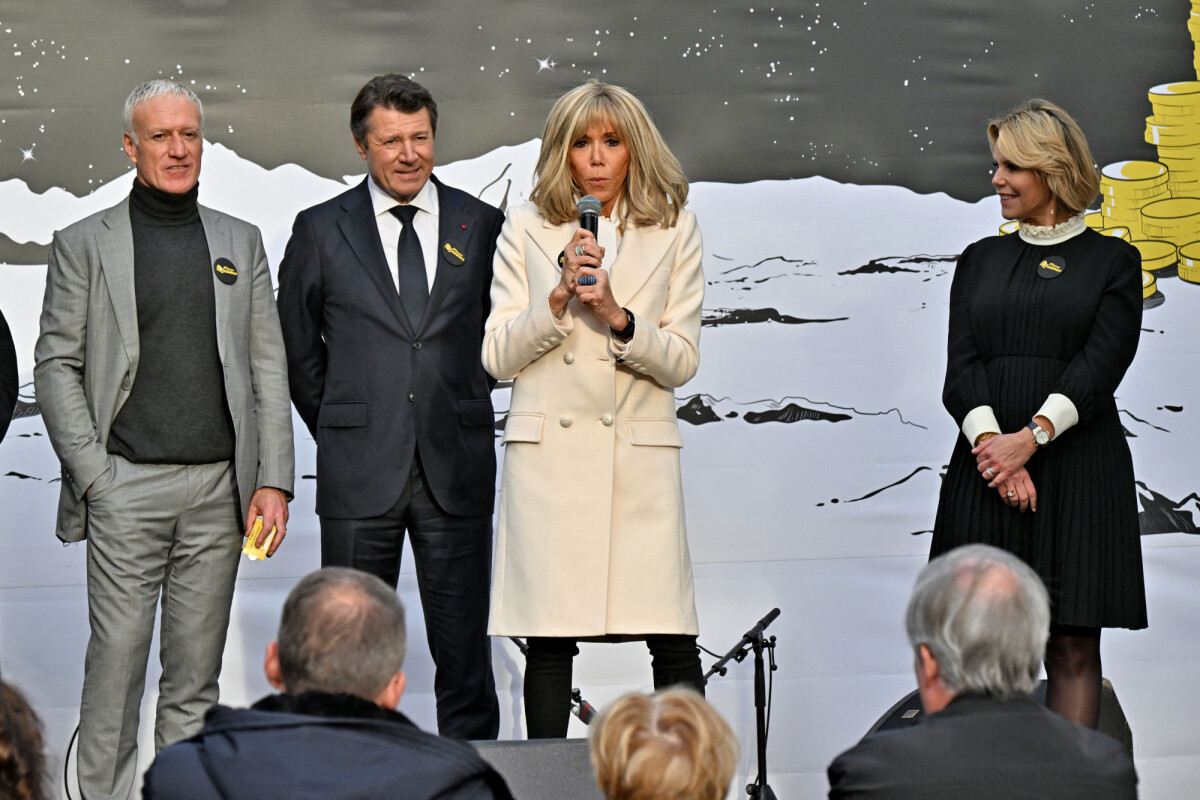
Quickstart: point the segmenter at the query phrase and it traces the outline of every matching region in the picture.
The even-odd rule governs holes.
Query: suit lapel
[[[199,211],[208,247],[210,264],[215,264],[216,259],[225,258],[232,261],[238,273],[237,280],[251,281],[254,264],[240,263],[235,259],[230,227],[220,223],[220,214],[200,205]],[[217,346],[220,358],[225,363],[226,342],[231,338],[229,332],[230,308],[230,286],[221,283],[214,268],[212,278],[214,289]]]
[[[379,292],[392,313],[411,335],[414,330],[404,311],[388,267],[366,182],[368,176],[356,192],[349,196],[343,204],[344,213],[338,222],[339,228],[366,274]]]
[[[111,302],[121,340],[132,367],[136,368],[140,354],[134,272],[134,250],[127,198],[102,217],[103,228],[96,233],[96,245],[100,258],[101,269]]]
[[[452,196],[435,177],[431,177],[438,193],[439,233],[435,252],[436,264],[435,278],[421,328],[427,327],[431,319],[435,316],[462,272],[464,263],[459,257],[465,257],[473,234],[476,220],[473,215],[468,215],[460,198]]]

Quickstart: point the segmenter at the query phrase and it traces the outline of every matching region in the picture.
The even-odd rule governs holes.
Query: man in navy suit
[[[488,313],[493,254],[504,217],[497,209],[432,177],[438,106],[428,90],[403,75],[387,74],[370,79],[352,103],[350,125],[355,145],[368,167],[368,178],[346,193],[298,214],[279,272],[278,306],[286,345],[292,401],[317,443],[317,513],[321,521],[322,565],[359,568],[397,586],[404,535],[410,535],[431,654],[436,665],[435,687],[439,732],[462,739],[495,739],[499,718],[487,632],[495,477],[494,418],[490,395],[494,382],[481,367],[482,328]]]
[[[1075,724],[1049,710],[1029,696],[1037,684],[1050,625],[1049,597],[1037,574],[1013,554],[982,544],[960,547],[930,562],[920,573],[907,609],[907,633],[914,651],[917,682],[925,717],[914,727],[871,734],[836,759],[828,768],[831,800],[931,800],[1039,798],[1062,800],[1135,800],[1137,778],[1131,756],[1114,738]]]

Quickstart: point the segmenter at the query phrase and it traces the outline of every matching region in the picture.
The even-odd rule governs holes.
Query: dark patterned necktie
[[[428,300],[428,288],[427,275],[421,245],[413,223],[417,208],[411,205],[399,205],[389,209],[391,213],[403,223],[397,247],[398,288],[401,301],[410,322],[414,328],[419,327]]]

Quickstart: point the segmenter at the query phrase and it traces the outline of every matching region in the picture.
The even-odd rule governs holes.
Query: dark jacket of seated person
[[[355,798],[399,798],[411,800],[509,800],[512,796],[500,775],[467,744],[422,731],[403,714],[351,695],[309,691],[297,695],[283,694],[267,696],[248,709],[213,707],[200,734],[161,752],[145,777],[143,800],[261,800],[265,798],[348,800]]]
[[[877,798],[927,800],[970,798],[974,800],[1015,800],[1019,798],[1053,798],[1057,800],[1113,800],[1137,797],[1135,766],[1123,746],[1112,737],[1074,724],[1025,696],[1004,701],[985,696],[958,695],[943,709],[910,728],[880,732],[864,738],[857,746],[839,756],[828,768],[831,800]]]

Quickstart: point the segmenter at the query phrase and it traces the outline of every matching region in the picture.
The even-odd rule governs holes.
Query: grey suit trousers
[[[80,713],[78,764],[80,789],[87,800],[130,797],[137,775],[137,735],[142,697],[156,611],[161,596],[160,659],[162,666],[155,725],[156,751],[194,734],[202,727],[204,712],[218,700],[218,681],[242,539],[234,470],[229,462],[200,465],[140,465],[109,454],[107,470],[94,482],[87,500],[89,514],[87,572],[90,629]]]

